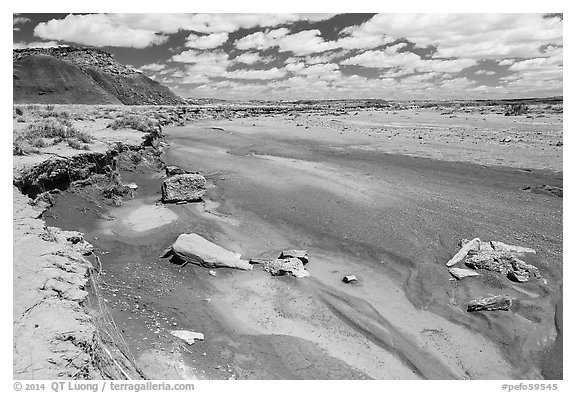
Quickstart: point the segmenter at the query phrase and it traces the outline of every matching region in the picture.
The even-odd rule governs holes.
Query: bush
[[[85,143],[93,142],[91,136],[87,133],[76,129],[69,120],[58,121],[51,119],[47,121],[30,124],[27,130],[22,134],[22,138],[30,140],[38,138],[55,138],[60,141],[64,139],[76,138]]]
[[[56,145],[63,141],[67,141],[69,146],[76,149],[89,150],[88,144],[92,142],[92,137],[86,132],[77,130],[68,119],[58,120],[50,118],[50,119],[28,125],[28,128],[22,133],[15,135],[14,140],[13,155],[20,155],[25,154],[28,152],[39,152],[38,148],[46,147],[46,139],[52,139],[51,144]]]
[[[121,128],[128,128],[138,130],[144,132],[148,132],[152,131],[156,129],[157,124],[148,117],[130,114],[128,115],[124,115],[123,117],[115,119],[116,120],[107,126],[115,130]]]
[[[46,118],[53,117],[59,119],[66,119],[66,120],[70,118],[70,114],[69,113],[65,111],[46,110],[42,110],[37,112],[38,117]]]
[[[79,150],[89,150],[89,148],[87,144],[83,144],[77,139],[68,139],[68,145],[72,148]]]
[[[526,114],[528,111],[528,106],[525,104],[513,104],[511,105],[507,105],[506,107],[505,116],[518,116]]]

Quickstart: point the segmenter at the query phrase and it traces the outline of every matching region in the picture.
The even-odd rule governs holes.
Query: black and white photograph
[[[155,389],[150,381],[177,381],[176,390],[193,391],[195,382],[222,380],[229,391],[245,380],[270,381],[317,380],[329,381],[498,380],[486,391],[559,390],[565,377],[563,342],[563,64],[564,14],[551,3],[549,12],[381,12],[304,13],[224,12],[196,13],[192,1],[185,12],[141,13],[135,3],[130,13],[13,12],[12,175],[12,291],[12,365],[13,389],[54,391],[56,385],[30,385],[35,380],[70,381],[61,391],[86,390],[79,380],[148,382],[139,389]]]

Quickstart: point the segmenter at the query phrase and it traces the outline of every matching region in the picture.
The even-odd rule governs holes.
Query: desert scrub
[[[88,144],[85,144],[81,143],[81,141],[75,138],[72,138],[67,140],[69,146],[74,149],[81,150],[89,150],[89,148]]]
[[[76,129],[68,119],[60,120],[49,118],[49,119],[27,125],[29,127],[23,132],[16,134],[14,137],[13,155],[17,155],[38,152],[38,148],[44,147],[48,145],[55,145],[65,140],[71,148],[86,150],[88,149],[87,144],[92,142],[91,136],[87,133]]]
[[[514,104],[510,105],[506,106],[505,116],[519,116],[528,113],[528,106],[525,104]]]
[[[107,127],[115,130],[121,128],[129,128],[137,130],[144,132],[149,132],[155,130],[157,126],[156,122],[145,116],[141,116],[132,114],[128,114],[116,119],[110,124]]]

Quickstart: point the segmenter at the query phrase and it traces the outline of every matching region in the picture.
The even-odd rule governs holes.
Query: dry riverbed
[[[163,171],[152,166],[120,168],[121,181],[137,183],[138,190],[120,206],[106,205],[92,188],[76,188],[55,197],[55,204],[44,216],[47,224],[84,233],[102,263],[101,289],[108,308],[145,375],[151,378],[288,379],[466,379],[557,378],[562,356],[556,349],[561,339],[562,231],[562,199],[541,186],[562,187],[562,117],[551,113],[541,117],[505,117],[501,114],[455,112],[449,115],[432,108],[392,111],[362,111],[339,116],[299,113],[223,119],[200,119],[183,127],[164,127],[168,143],[163,156],[167,164],[203,173],[209,184],[204,202],[181,205],[159,204]],[[190,265],[182,267],[158,258],[180,233],[196,233],[244,257],[274,257],[285,248],[308,249],[310,278],[272,277],[257,266],[248,272],[219,269],[211,276],[206,268]],[[519,285],[493,272],[455,282],[444,265],[458,249],[459,239],[476,237],[535,248],[537,254],[528,261],[539,268],[544,279]],[[465,311],[468,300],[489,294],[509,293],[514,299],[512,310],[471,314]],[[205,339],[190,346],[168,333],[176,328],[204,333]],[[345,274],[356,274],[358,281],[347,285],[341,281]]]

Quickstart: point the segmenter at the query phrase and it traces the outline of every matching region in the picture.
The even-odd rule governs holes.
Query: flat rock
[[[450,267],[458,263],[464,259],[468,254],[472,250],[476,251],[479,250],[481,240],[479,238],[475,238],[464,245],[462,247],[454,256],[451,260],[446,263],[446,266]]]
[[[460,280],[466,277],[478,276],[481,275],[473,270],[462,268],[457,268],[453,267],[448,269],[451,275]]]
[[[169,332],[174,336],[179,338],[183,340],[189,345],[190,345],[194,344],[195,340],[204,340],[204,334],[185,330],[174,330]]]
[[[511,252],[522,253],[535,253],[537,252],[533,249],[525,247],[510,245],[497,241],[491,241],[490,243],[492,247],[495,251]]]
[[[289,250],[286,250],[282,251],[278,259],[282,259],[297,258],[301,260],[303,264],[307,264],[309,260],[308,259],[308,255],[306,250],[302,250],[293,249]]]
[[[269,272],[271,275],[276,276],[290,274],[298,278],[308,277],[311,274],[305,269],[301,260],[297,258],[289,258],[287,259],[278,259],[267,262],[262,265],[263,270]]]
[[[252,270],[252,266],[248,261],[241,259],[241,254],[235,253],[225,249],[215,244],[196,234],[181,234],[176,241],[167,251],[163,257],[171,256],[178,261],[195,264],[200,266],[212,268],[225,267],[243,270]]]
[[[512,303],[512,298],[508,295],[497,295],[495,296],[487,297],[483,298],[475,299],[469,302],[467,306],[467,312],[481,311],[510,310]]]
[[[162,192],[162,202],[166,203],[189,202],[193,202],[200,201],[205,193],[206,189],[206,180],[201,174],[177,174],[164,180],[161,190]]]

